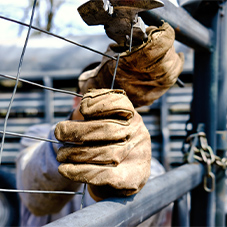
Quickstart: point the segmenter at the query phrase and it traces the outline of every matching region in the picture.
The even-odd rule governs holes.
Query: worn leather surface
[[[174,85],[183,68],[184,58],[183,53],[177,54],[173,45],[175,38],[175,33],[172,27],[167,23],[163,23],[163,25],[159,28],[152,26],[147,28],[148,39],[141,45],[133,47],[131,52],[127,51],[121,53],[115,81],[114,88],[119,88],[124,90],[135,107],[152,104],[157,99],[165,93],[170,87]],[[79,79],[79,83],[82,93],[86,93],[91,88],[110,88],[111,85],[116,64],[116,61],[104,56],[100,65],[96,68],[82,74]],[[106,54],[117,57],[117,54],[115,51],[119,51],[116,45],[110,45],[107,50]]]
[[[110,196],[127,196],[137,193],[145,184],[150,175],[151,149],[150,135],[145,126],[140,115],[134,109],[132,104],[123,91],[119,90],[101,89],[92,90],[85,94],[82,100],[80,110],[85,119],[84,121],[64,121],[57,124],[55,131],[55,136],[59,141],[72,143],[61,147],[57,153],[57,160],[62,163],[59,167],[59,171],[62,175],[71,180],[90,184],[89,190],[93,199],[100,200]]]

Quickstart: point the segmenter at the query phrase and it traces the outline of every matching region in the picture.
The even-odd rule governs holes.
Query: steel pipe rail
[[[164,3],[164,7],[159,8],[144,12],[140,14],[144,21],[148,25],[154,25],[158,26],[161,24],[161,20],[168,22],[175,30],[177,40],[189,46],[196,49],[201,49],[205,50],[212,51],[213,32],[211,29],[207,28],[196,20],[185,10],[181,7],[176,6],[167,0],[162,0]]]
[[[66,226],[64,227],[82,226],[91,227],[98,226],[96,227],[113,226],[123,226],[136,225],[146,220],[152,215],[156,213],[201,183],[203,178],[203,166],[200,164],[186,164],[180,167],[179,167],[149,181],[139,193],[133,196],[125,198],[114,198],[102,201],[78,211],[58,220],[44,226],[47,227],[59,227]]]

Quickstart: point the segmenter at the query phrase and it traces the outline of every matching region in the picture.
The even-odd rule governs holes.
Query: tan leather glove
[[[92,90],[84,95],[81,104],[80,110],[85,119],[84,121],[64,121],[57,124],[55,131],[55,135],[58,141],[75,143],[75,145],[66,145],[59,149],[57,156],[57,160],[62,163],[59,167],[59,172],[64,176],[74,181],[91,184],[89,190],[92,197],[97,201],[108,197],[117,196],[128,196],[136,193],[142,189],[146,182],[150,174],[151,148],[150,136],[142,120],[142,118],[134,109],[132,104],[122,90],[98,89],[100,90]]]
[[[125,90],[127,95],[135,107],[152,104],[154,100],[158,99],[162,95],[172,86],[174,85],[183,68],[184,58],[182,53],[176,54],[173,44],[175,39],[175,34],[173,28],[167,23],[163,23],[163,25],[159,28],[152,26],[147,29],[148,36],[148,40],[140,46],[133,47],[131,53],[128,51],[121,53],[116,76],[114,88],[119,88]],[[95,69],[82,74],[79,79],[79,85],[82,93],[86,93],[89,88],[110,88],[116,64],[116,61],[103,56],[101,64]],[[106,53],[112,56],[117,56],[116,52],[112,49],[116,49],[116,45],[110,45]]]

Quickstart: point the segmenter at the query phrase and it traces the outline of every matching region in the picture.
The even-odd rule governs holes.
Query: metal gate
[[[175,30],[177,40],[194,49],[193,98],[191,110],[191,120],[194,132],[202,123],[204,126],[204,130],[207,136],[208,142],[215,153],[221,158],[225,157],[227,148],[226,137],[226,107],[227,67],[227,20],[226,16],[227,10],[225,1],[189,1],[190,4],[184,4],[185,9],[176,6],[166,0],[163,0],[165,7],[140,14],[147,25],[160,25],[162,20],[168,22]],[[215,190],[211,192],[204,191],[204,177],[207,173],[207,169],[205,165],[198,163],[186,164],[148,182],[142,190],[136,195],[126,198],[114,198],[103,201],[74,213],[47,225],[50,226],[75,226],[75,219],[77,226],[113,226],[136,225],[142,222],[168,205],[174,201],[173,225],[184,226],[224,226],[225,220],[225,203],[224,199],[225,191],[225,169],[212,167],[212,172],[216,175]],[[186,196],[189,191],[191,194],[191,199],[190,206],[187,202]],[[163,139],[168,140],[167,135],[163,135]],[[163,159],[166,155],[164,151]]]

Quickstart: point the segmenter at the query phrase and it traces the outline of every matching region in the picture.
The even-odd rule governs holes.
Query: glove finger
[[[182,53],[177,54],[173,45],[160,60],[154,64],[148,67],[147,68],[147,72],[154,77],[147,78],[143,80],[142,79],[142,75],[144,74],[139,75],[140,81],[138,81],[138,85],[139,83],[143,84],[143,83],[148,85],[153,83],[153,85],[162,88],[163,86],[168,87],[174,85],[179,75],[183,69],[184,57]],[[134,80],[135,84],[137,81]],[[130,79],[133,80],[133,79],[134,78]],[[159,81],[163,80],[162,81],[162,82]]]
[[[86,183],[95,185],[99,186],[104,185],[109,185],[117,189],[132,189],[137,190],[140,186],[145,184],[149,176],[149,171],[144,171],[144,169],[149,170],[150,160],[146,161],[143,160],[139,163],[132,162],[122,163],[116,167],[95,165],[93,164],[77,164],[67,163],[61,164],[58,168],[60,174],[69,179],[78,182]]]
[[[105,164],[109,164],[118,165],[128,154],[131,148],[131,144],[122,143],[118,143],[120,144],[114,144],[106,146],[88,147],[90,146],[82,147],[81,146],[75,147],[65,147],[65,146],[60,148],[57,153],[57,161],[63,163],[63,162],[68,163],[74,163]]]
[[[122,161],[119,165],[115,166],[111,165],[89,164],[84,164],[64,163],[59,166],[59,172],[64,176],[71,180],[96,185],[109,185],[115,188],[120,189],[136,189],[147,180],[150,174],[151,147],[150,136],[145,127],[141,127],[138,136],[134,137],[130,143],[129,143],[131,147],[128,147],[129,153]]]
[[[167,23],[162,23],[164,24],[160,27],[155,29],[151,29],[151,30],[148,36],[148,41],[140,46],[139,47],[135,47],[131,53],[126,52],[122,54],[120,59],[119,62],[119,67],[117,68],[121,68],[125,70],[131,70],[143,73],[147,73],[147,67],[151,66],[161,59],[172,46],[174,42],[175,38],[175,33],[172,27]],[[112,68],[112,74],[114,69],[115,68]],[[114,62],[115,66],[116,62]],[[140,60],[143,59],[142,61]]]
[[[135,107],[146,105],[150,105],[153,101],[157,99],[167,91],[170,87],[174,85],[179,75],[183,69],[184,57],[182,53],[176,54],[175,50],[173,45],[167,52],[163,58],[155,64],[147,68],[148,73],[141,73],[137,72],[125,74],[124,70],[119,69],[119,74],[122,76],[116,78],[116,83],[119,87],[123,87],[127,80],[127,87],[124,88],[128,96],[133,103]],[[135,93],[135,89],[138,91]],[[133,77],[131,76],[133,73]],[[137,78],[137,80],[134,79]]]
[[[64,121],[60,122],[56,125],[55,132],[55,136],[57,140],[64,142],[68,141],[69,142],[73,142],[84,143],[88,142],[89,144],[93,143],[101,143],[105,142],[106,143],[121,142],[129,139],[132,132],[129,127],[130,125],[128,121],[113,120],[109,119],[107,120],[82,121]]]
[[[80,111],[86,120],[91,119],[101,119],[105,118],[118,119],[127,119],[125,120],[132,118],[134,114],[134,108],[132,104],[128,98],[123,90],[101,89],[94,89],[89,91],[89,92],[85,94],[81,102],[81,104]]]

